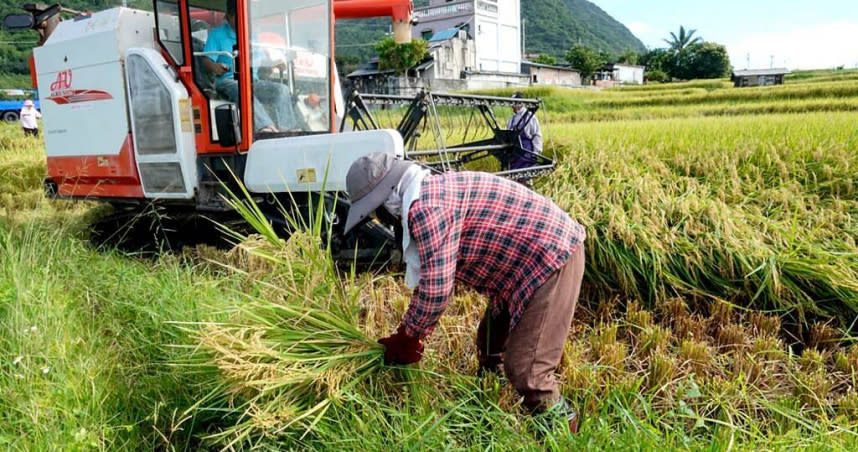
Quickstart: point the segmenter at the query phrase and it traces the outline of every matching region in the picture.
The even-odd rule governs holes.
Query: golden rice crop
[[[556,140],[569,143],[557,173],[545,181],[544,191],[589,227],[588,279],[599,291],[619,293],[654,300],[680,294],[706,300],[723,299],[745,307],[789,313],[802,320],[807,316],[837,317],[847,327],[858,314],[858,250],[855,243],[857,206],[854,182],[858,176],[858,157],[853,153],[858,137],[851,127],[855,114],[833,115],[778,116],[710,119],[703,123],[692,119],[571,125],[553,128]]]
[[[736,102],[753,102],[783,100],[812,99],[826,97],[840,98],[845,97],[854,97],[858,91],[858,81],[846,81],[844,82],[822,83],[806,85],[786,85],[763,87],[751,90],[731,88],[690,95],[684,94],[677,94],[658,96],[644,94],[638,95],[630,94],[625,96],[595,99],[591,101],[594,107],[609,108],[637,107],[661,105],[701,105],[711,103]]]

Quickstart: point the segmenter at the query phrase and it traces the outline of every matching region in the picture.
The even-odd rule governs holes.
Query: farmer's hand
[[[418,337],[409,336],[405,331],[404,325],[400,325],[396,333],[388,337],[380,339],[378,342],[385,346],[385,363],[389,365],[394,364],[412,364],[420,361],[422,357],[424,348],[422,341]]]

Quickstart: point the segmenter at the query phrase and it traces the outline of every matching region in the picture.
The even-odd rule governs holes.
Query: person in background
[[[263,133],[274,133],[302,129],[302,125],[297,119],[293,108],[290,91],[285,85],[270,81],[254,79],[253,88],[254,97],[253,102],[254,130]],[[222,96],[231,102],[237,103],[239,98],[239,83],[233,76],[233,60],[225,55],[214,56],[202,58],[202,64],[205,70],[217,76],[214,89]],[[233,47],[237,44],[236,27],[236,0],[226,0],[225,24],[210,31],[203,52],[233,52]],[[266,106],[272,110],[270,115]]]
[[[508,169],[513,170],[526,168],[534,165],[536,161],[530,153],[541,154],[543,150],[543,139],[540,124],[537,117],[524,108],[523,104],[515,104],[513,108],[514,114],[509,120],[507,126],[508,130],[519,130],[520,145],[523,150],[529,152],[518,157],[511,162]],[[520,99],[524,98],[523,93],[517,92],[512,95],[513,98]]]
[[[32,100],[26,100],[23,105],[22,109],[20,112],[20,121],[25,134],[25,136],[31,136],[38,137],[39,133],[38,126],[38,119],[42,118],[41,113],[36,109]]]
[[[491,174],[475,172],[451,172],[434,175],[415,163],[396,159],[392,154],[375,153],[356,159],[347,173],[346,184],[351,203],[344,229],[347,233],[375,213],[379,220],[392,225],[401,224],[403,257],[406,265],[405,284],[414,290],[410,303],[396,333],[379,341],[385,348],[385,361],[390,364],[411,364],[422,360],[424,348],[422,340],[433,332],[452,298],[456,280],[488,296],[490,301],[477,333],[477,356],[482,372],[503,373],[524,399],[524,406],[535,414],[547,413],[551,419],[563,419],[571,433],[577,433],[578,415],[561,395],[554,375],[563,353],[581,286],[585,265],[584,241],[586,230],[550,200],[514,182]]]

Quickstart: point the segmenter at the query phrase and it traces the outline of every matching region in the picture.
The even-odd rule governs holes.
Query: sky
[[[727,47],[733,66],[738,69],[753,68],[786,67],[790,69],[811,69],[832,68],[842,65],[848,68],[858,68],[858,0],[658,0],[590,0],[625,25],[650,48],[667,47],[663,40],[672,32],[677,33],[681,24],[687,29],[697,29],[697,34],[706,40],[723,44]]]

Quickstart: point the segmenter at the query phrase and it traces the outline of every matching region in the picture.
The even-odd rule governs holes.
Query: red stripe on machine
[[[53,96],[45,98],[54,102],[59,105],[107,100],[113,99],[113,96],[104,91],[96,90],[77,90]]]

